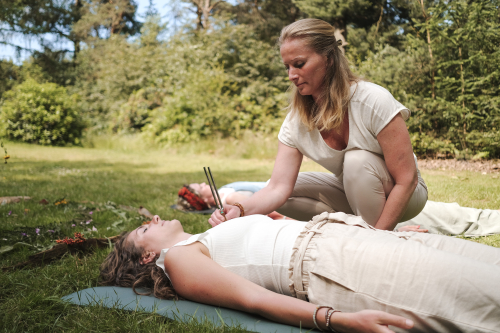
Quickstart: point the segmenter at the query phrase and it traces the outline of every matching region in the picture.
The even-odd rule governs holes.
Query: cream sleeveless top
[[[291,296],[288,273],[292,249],[296,239],[307,223],[288,220],[275,220],[263,215],[252,215],[247,217],[237,218],[223,223],[201,234],[193,235],[187,240],[178,243],[173,247],[188,245],[198,241],[205,245],[208,249],[212,259],[226,269],[271,291]],[[164,258],[169,249],[163,249],[156,263],[168,275],[164,267]]]

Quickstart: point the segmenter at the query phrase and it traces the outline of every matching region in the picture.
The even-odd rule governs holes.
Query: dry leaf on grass
[[[18,203],[22,201],[26,201],[31,199],[31,197],[25,196],[8,196],[6,197],[0,197],[0,205],[3,205],[13,203]]]
[[[150,213],[147,209],[142,206],[140,206],[139,209],[139,214],[149,218],[153,218],[154,216],[154,215]]]

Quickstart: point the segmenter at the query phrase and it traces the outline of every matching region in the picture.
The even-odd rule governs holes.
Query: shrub
[[[4,135],[11,139],[32,143],[36,143],[44,145],[58,145],[79,144],[83,128],[83,124],[76,108],[76,104],[73,97],[68,96],[66,89],[53,83],[39,83],[30,79],[4,94],[4,99],[0,114],[0,119],[3,126]]]

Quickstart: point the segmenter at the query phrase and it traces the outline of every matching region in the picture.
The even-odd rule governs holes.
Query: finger
[[[387,313],[382,313],[379,319],[379,324],[386,325],[390,325],[405,329],[409,329],[413,327],[414,323],[410,320],[400,316],[394,315]]]
[[[422,233],[427,233],[428,231],[428,229],[420,229],[415,231]]]
[[[376,332],[379,333],[395,333],[394,331],[390,329],[386,326],[378,326]]]

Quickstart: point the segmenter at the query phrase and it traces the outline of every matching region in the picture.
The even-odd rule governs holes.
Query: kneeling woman
[[[388,327],[395,331],[432,332],[500,332],[500,249],[450,237],[410,232],[393,232],[374,229],[360,218],[342,213],[322,213],[308,223],[286,220],[270,222],[270,218],[260,215],[237,218],[201,234],[193,235],[185,233],[179,220],[163,221],[156,215],[151,223],[140,227],[122,237],[101,267],[101,276],[105,284],[135,288],[149,288],[156,297],[172,299],[180,297],[194,301],[254,313],[278,322],[303,327],[329,328],[338,332],[392,332]]]

